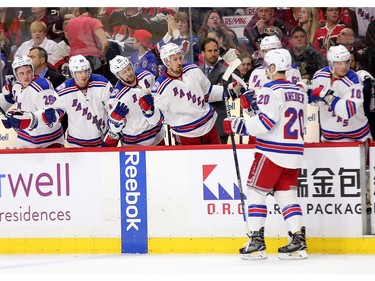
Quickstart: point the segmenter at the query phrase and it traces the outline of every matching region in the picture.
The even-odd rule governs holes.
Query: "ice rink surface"
[[[211,254],[187,255],[183,254],[151,254],[143,255],[139,254],[131,255],[127,254],[111,255],[104,255],[100,254],[94,255],[54,255],[18,255],[0,255],[0,277],[2,281],[15,280],[59,280],[72,281],[82,277],[95,278],[108,276],[112,280],[130,280],[125,278],[132,278],[132,280],[178,280],[185,277],[195,280],[233,280],[232,277],[246,278],[245,280],[256,280],[247,278],[256,277],[258,281],[264,278],[278,280],[292,280],[296,277],[301,280],[324,280],[335,277],[335,280],[374,280],[375,274],[375,255],[345,255],[311,254],[307,260],[279,260],[277,255],[269,255],[267,260],[247,261],[241,260],[238,255]]]

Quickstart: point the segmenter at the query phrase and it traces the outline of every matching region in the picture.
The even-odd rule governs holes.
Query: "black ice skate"
[[[249,235],[250,240],[246,243],[244,247],[239,250],[239,251],[241,255],[241,259],[246,260],[253,260],[266,259],[267,257],[265,250],[266,250],[266,246],[264,240],[264,227],[263,227],[258,231],[253,232],[251,236]]]
[[[307,249],[305,231],[305,227],[301,227],[301,234],[292,234],[289,230],[289,235],[291,239],[291,242],[285,246],[279,248],[278,250],[280,259],[306,259],[308,256],[306,251]]]

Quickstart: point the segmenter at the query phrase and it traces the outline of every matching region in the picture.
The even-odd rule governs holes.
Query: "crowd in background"
[[[157,77],[161,74],[163,67],[160,57],[160,49],[163,45],[173,42],[182,47],[186,61],[202,66],[206,63],[201,48],[202,42],[208,37],[216,39],[219,44],[219,52],[225,63],[235,57],[239,57],[243,63],[235,72],[247,82],[252,71],[262,64],[262,55],[259,46],[262,39],[266,36],[276,35],[282,43],[282,47],[290,51],[293,63],[297,66],[304,81],[309,84],[315,72],[327,65],[326,53],[331,46],[344,45],[352,55],[352,69],[357,71],[362,69],[368,71],[373,77],[375,72],[375,25],[374,20],[375,8],[367,7],[330,7],[326,8],[308,7],[296,7],[284,8],[270,7],[186,8],[167,7],[87,8],[44,8],[38,7],[28,8],[0,7],[1,87],[8,76],[13,74],[12,62],[16,56],[29,55],[30,48],[39,47],[45,49],[48,58],[47,65],[50,70],[56,72],[65,78],[70,78],[68,63],[70,56],[82,54],[89,60],[93,73],[104,75],[114,86],[117,80],[109,68],[109,61],[119,55],[129,58],[135,69],[146,69]],[[252,16],[241,33],[236,32],[225,24],[224,16]],[[94,33],[89,30],[82,30],[82,12],[93,27]]]

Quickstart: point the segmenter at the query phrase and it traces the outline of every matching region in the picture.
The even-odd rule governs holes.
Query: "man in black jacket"
[[[205,38],[201,44],[201,53],[205,63],[198,67],[202,70],[213,85],[222,85],[227,88],[227,84],[224,85],[222,79],[223,75],[227,68],[227,66],[223,60],[219,58],[219,45],[216,39],[212,38]],[[228,140],[228,136],[223,130],[223,121],[226,117],[226,109],[224,101],[210,103],[213,108],[214,108],[218,115],[216,122],[216,128],[219,134],[221,143],[226,145]]]
[[[41,77],[48,79],[52,84],[55,89],[57,87],[65,81],[65,76],[47,66],[48,55],[45,49],[41,47],[34,47],[32,48],[31,48],[28,55],[32,60],[34,68],[35,74]]]

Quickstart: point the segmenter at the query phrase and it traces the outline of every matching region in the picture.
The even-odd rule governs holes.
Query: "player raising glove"
[[[50,108],[46,108],[42,114],[42,116],[43,120],[46,125],[51,126],[56,122],[60,122],[64,115],[65,114],[63,110],[59,109]]]
[[[13,110],[7,112],[8,122],[8,127],[12,127],[16,130],[23,130],[27,129],[30,130],[35,129],[38,123],[37,120],[33,113],[25,111],[17,110],[13,111]]]
[[[251,91],[246,91],[244,94],[240,95],[240,103],[243,109],[244,108],[250,116],[254,115],[259,109],[258,105],[257,107],[255,92],[254,90],[249,90]]]
[[[150,94],[145,94],[147,95],[143,95],[139,100],[139,105],[141,108],[143,113],[146,117],[150,117],[153,115],[154,111],[154,99],[152,95]]]
[[[112,107],[108,113],[109,114],[108,123],[109,130],[104,139],[104,146],[108,146],[113,147],[117,146],[119,138],[120,138],[120,133],[126,124],[126,116],[129,112],[129,109],[126,104],[119,101],[117,101],[116,105]]]
[[[248,131],[247,133],[245,122],[247,121],[244,118],[240,117],[228,117],[224,119],[223,124],[223,129],[226,134],[232,134],[236,133],[240,135],[248,135]]]
[[[126,104],[119,101],[118,100],[116,104],[109,112],[109,116],[108,123],[111,131],[116,133],[120,132],[126,123],[126,118],[125,118],[129,111],[129,109],[126,105]]]
[[[323,87],[317,87],[312,91],[310,96],[309,97],[309,103],[315,103],[319,101],[324,101],[327,105],[331,106],[334,100],[336,100],[336,103],[339,98],[338,98],[333,95],[334,91],[329,88]]]

